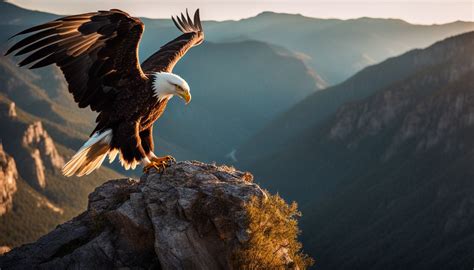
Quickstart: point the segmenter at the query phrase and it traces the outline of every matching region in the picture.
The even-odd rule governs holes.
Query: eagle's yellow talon
[[[173,157],[169,155],[162,157],[154,157],[150,158],[150,163],[144,166],[143,172],[148,173],[153,167],[159,173],[163,172],[166,168],[167,167],[174,163],[176,163],[176,159]]]
[[[166,164],[163,162],[157,162],[153,160],[150,163],[144,166],[143,171],[145,173],[149,173],[151,169],[155,169],[158,173],[160,173],[164,171],[166,167]]]

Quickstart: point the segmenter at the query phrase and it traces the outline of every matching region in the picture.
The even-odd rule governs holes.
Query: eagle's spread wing
[[[126,13],[117,9],[70,16],[30,28],[19,33],[16,35],[31,34],[11,47],[6,54],[19,50],[16,55],[30,54],[18,64],[22,66],[35,63],[29,68],[33,69],[53,64],[59,65],[64,74],[69,86],[69,90],[80,107],[90,106],[92,110],[103,111],[110,107],[116,95],[125,81],[131,81],[147,80],[139,64],[138,55],[138,45],[144,29],[144,25],[139,19],[131,17]]]
[[[156,72],[171,72],[178,60],[185,55],[186,52],[192,47],[201,44],[204,39],[204,34],[200,20],[199,9],[194,13],[194,20],[191,19],[187,11],[186,12],[186,16],[181,13],[181,18],[178,16],[171,18],[176,26],[183,34],[177,38],[169,42],[160,48],[160,50],[148,58],[142,65],[143,70],[147,73]]]

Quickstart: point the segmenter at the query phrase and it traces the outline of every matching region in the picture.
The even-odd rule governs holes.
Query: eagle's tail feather
[[[94,134],[65,165],[62,170],[63,175],[68,177],[74,175],[79,176],[88,175],[93,171],[101,166],[107,155],[111,152],[115,153],[115,150],[111,150],[110,143],[112,139],[112,131],[113,130],[109,129],[104,131],[94,133]]]

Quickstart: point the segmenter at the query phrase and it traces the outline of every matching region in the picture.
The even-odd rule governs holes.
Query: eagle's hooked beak
[[[190,91],[184,89],[180,89],[180,91],[178,93],[179,95],[185,102],[187,105],[191,100],[191,96]]]

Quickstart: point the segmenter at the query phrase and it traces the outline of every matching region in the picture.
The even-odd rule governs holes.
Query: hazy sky
[[[405,0],[367,0],[363,1],[357,0],[337,0],[333,1],[323,0],[265,0],[261,1],[241,0],[128,0],[102,0],[98,1],[88,0],[8,0],[22,7],[61,14],[72,14],[101,9],[120,8],[135,16],[141,16],[153,18],[166,18],[187,8],[194,9],[200,7],[202,18],[206,20],[216,20],[239,19],[253,16],[263,11],[270,11],[290,13],[299,13],[306,16],[322,18],[340,18],[344,19],[361,17],[398,18],[414,23],[428,24],[452,22],[457,20],[474,21],[474,0],[467,1],[445,0],[430,1],[422,0],[415,1]]]

